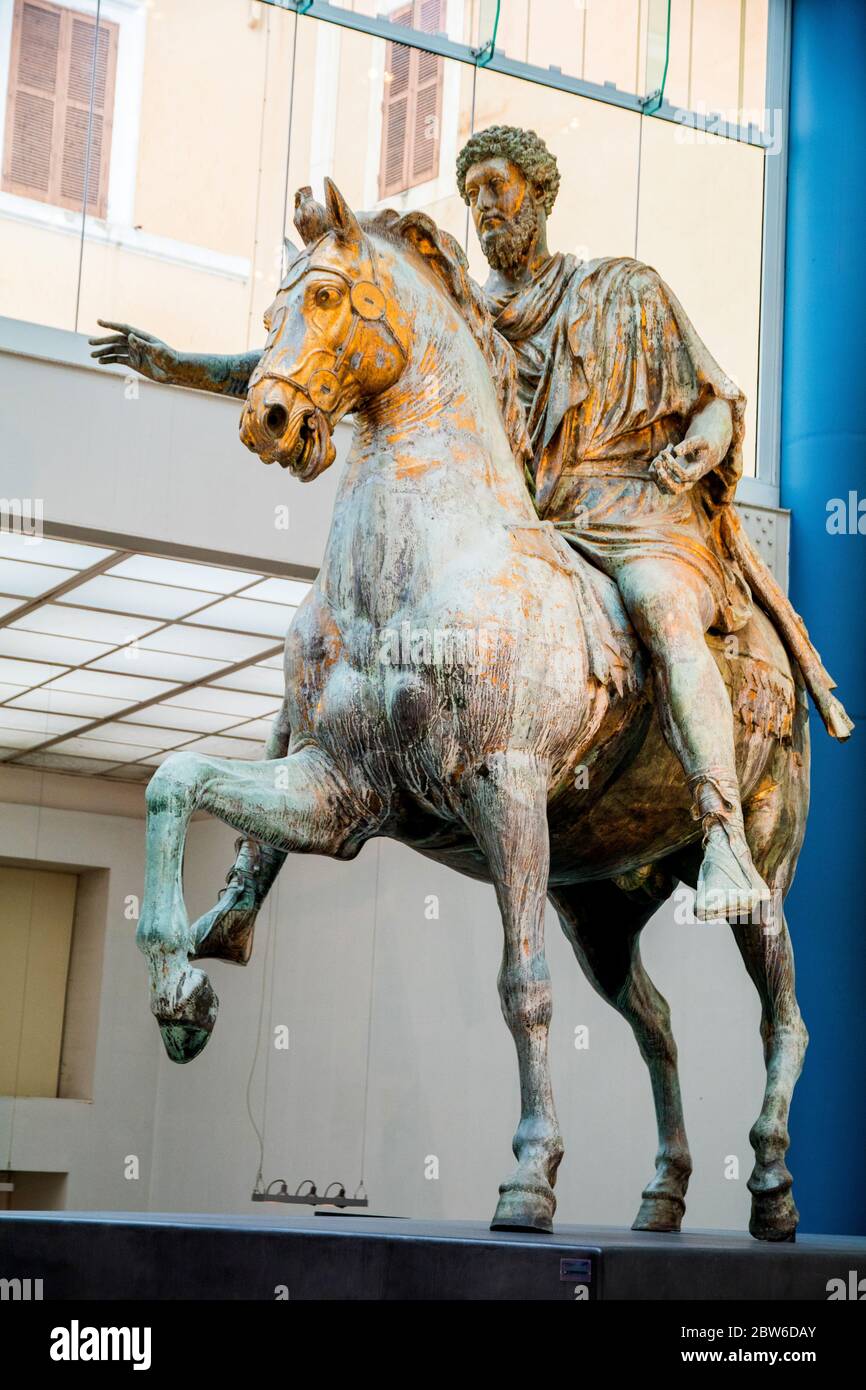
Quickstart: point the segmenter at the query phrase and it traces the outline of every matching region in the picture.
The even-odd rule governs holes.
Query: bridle
[[[276,367],[261,370],[258,366],[249,381],[250,388],[264,380],[279,380],[291,386],[329,420],[336,408],[345,384],[346,364],[360,324],[380,322],[384,326],[400,353],[405,364],[408,360],[407,349],[391,317],[387,298],[381,287],[374,248],[369,243],[369,254],[354,276],[340,268],[317,261],[312,257],[330,232],[326,232],[295,262],[296,267],[304,261],[294,278],[281,286],[281,293],[287,292],[313,270],[337,276],[349,288],[349,301],[352,313],[350,328],[344,341],[335,348],[316,348],[309,355],[307,362],[301,361],[293,373],[285,372]],[[279,323],[273,328],[262,358],[267,355],[271,341],[280,330],[285,320],[285,308]],[[323,358],[330,359],[331,365],[323,367],[315,364]]]

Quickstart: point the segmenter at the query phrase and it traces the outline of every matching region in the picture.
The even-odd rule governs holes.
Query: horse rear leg
[[[151,1009],[157,1019],[168,1054],[178,1063],[194,1059],[207,1043],[217,1016],[218,999],[205,973],[189,964],[198,944],[184,907],[182,885],[183,850],[190,816],[198,809],[205,809],[240,832],[282,852],[314,852],[346,857],[349,836],[359,829],[366,813],[326,754],[310,745],[284,759],[251,762],[208,757],[190,752],[175,753],[165,761],[148,784],[145,895],[136,941],[148,960],[151,986]]]
[[[692,1166],[685,1129],[677,1065],[677,1051],[671,1030],[669,1007],[645,971],[639,952],[639,933],[667,894],[669,880],[662,879],[658,897],[641,889],[627,893],[610,881],[592,882],[555,890],[550,895],[564,931],[585,974],[595,991],[618,1011],[631,1026],[641,1054],[649,1069],[657,1122],[659,1147],[656,1156],[656,1172],[642,1194],[642,1201],[633,1230],[679,1232],[685,1209],[685,1197]]]
[[[755,862],[772,891],[770,910],[761,924],[732,924],[733,933],[749,974],[759,994],[762,1009],[761,1032],[766,1070],[766,1084],[761,1112],[749,1135],[756,1161],[747,1185],[752,1195],[749,1231],[758,1239],[771,1241],[794,1240],[799,1217],[792,1194],[792,1178],[785,1161],[789,1145],[788,1118],[793,1091],[802,1067],[808,1036],[796,999],[793,951],[782,904],[792,881],[805,830],[809,796],[809,730],[805,694],[800,689],[791,746],[778,746],[762,780],[744,808],[746,831]]]
[[[789,1146],[788,1117],[794,1088],[802,1067],[808,1036],[795,996],[793,953],[784,914],[779,910],[770,926],[749,925],[733,927],[733,932],[748,972],[758,990],[762,1009],[761,1032],[767,1076],[761,1113],[748,1135],[755,1155],[755,1164],[747,1185],[753,1197],[749,1231],[757,1239],[772,1241],[794,1240],[799,1215],[792,1194],[793,1179],[784,1160]]]
[[[556,1203],[553,1187],[564,1149],[552,1098],[548,1056],[548,1036],[551,1013],[551,983],[544,951],[544,918],[549,860],[547,817],[547,770],[527,754],[508,753],[492,756],[482,768],[466,776],[462,785],[468,800],[464,811],[480,848],[485,852],[504,927],[504,946],[498,982],[502,1010],[517,1050],[521,1101],[520,1121],[512,1145],[518,1168],[499,1189],[500,1197],[490,1228],[550,1232]]]
[[[226,886],[215,905],[194,923],[192,930],[196,945],[193,959],[219,959],[233,964],[246,965],[251,957],[255,922],[262,904],[286,859],[286,853],[242,836],[235,844],[236,858],[226,878]],[[274,719],[264,753],[264,760],[283,759],[287,754],[291,733],[285,702]]]

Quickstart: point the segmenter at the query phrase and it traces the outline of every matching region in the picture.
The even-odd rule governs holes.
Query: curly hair
[[[547,215],[551,213],[559,189],[560,177],[556,159],[535,131],[502,125],[490,127],[471,136],[457,157],[456,172],[458,189],[463,201],[469,203],[465,188],[466,172],[474,164],[490,158],[504,157],[520,168],[528,180],[542,189],[544,210]]]

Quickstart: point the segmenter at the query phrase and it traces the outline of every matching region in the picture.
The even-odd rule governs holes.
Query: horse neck
[[[408,362],[397,383],[355,413],[355,435],[346,478],[347,486],[377,474],[381,480],[409,480],[422,487],[427,476],[439,493],[443,468],[447,470],[448,494],[454,506],[489,513],[492,521],[500,513],[503,525],[515,519],[536,520],[520,463],[516,460],[505,429],[490,368],[461,313],[429,270],[396,256],[392,270],[395,289],[414,329]]]

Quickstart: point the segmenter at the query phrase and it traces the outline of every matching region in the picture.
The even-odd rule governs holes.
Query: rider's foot
[[[744,833],[734,818],[725,822],[715,820],[708,826],[704,841],[704,854],[697,885],[695,914],[698,921],[748,919],[755,918],[771,899],[770,890],[755,868]]]
[[[226,877],[226,885],[216,905],[196,923],[197,946],[192,959],[219,959],[233,964],[246,965],[251,957],[255,921],[266,891],[262,870],[271,867],[270,861],[278,852],[269,847],[250,841],[238,840],[236,845],[237,859]]]

